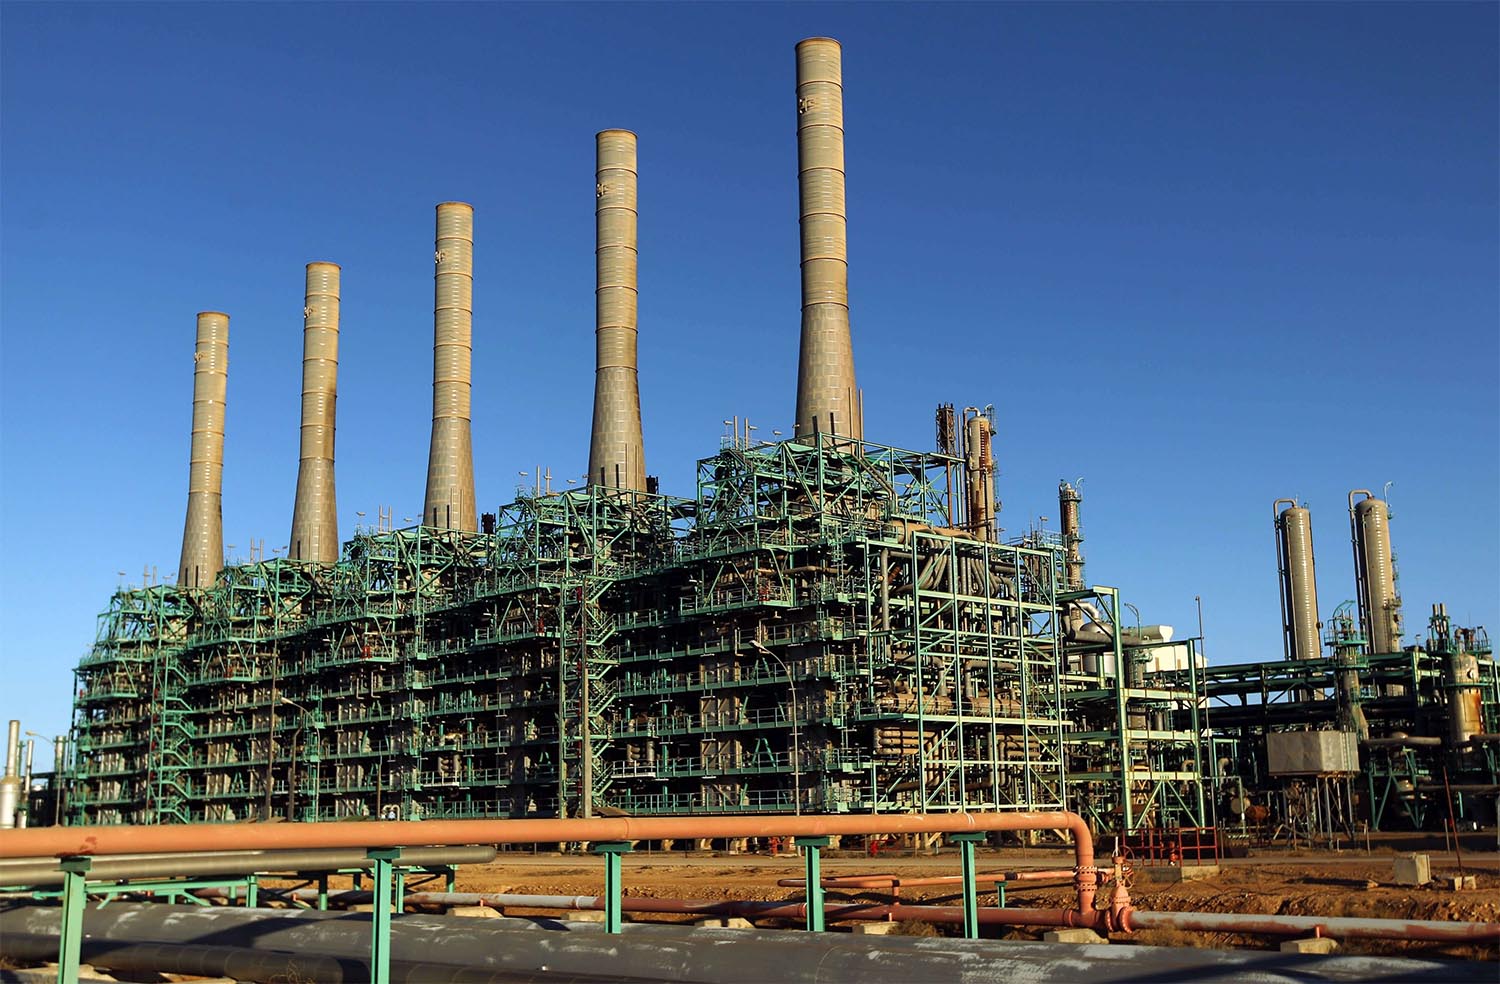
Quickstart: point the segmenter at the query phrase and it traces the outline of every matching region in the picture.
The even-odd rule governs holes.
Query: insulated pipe
[[[433,420],[423,520],[427,526],[473,532],[478,529],[474,482],[471,419],[472,292],[473,268],[473,206],[459,202],[444,202],[436,207]]]
[[[331,564],[338,560],[340,549],[334,476],[337,372],[340,310],[340,266],[329,262],[313,262],[306,265],[299,467],[288,550],[288,559]]]
[[[848,274],[841,46],[830,38],[809,38],[796,44],[802,314],[795,428],[797,439],[807,439],[821,431],[863,440],[863,424],[855,373],[848,304]]]
[[[1129,931],[1154,928],[1170,928],[1187,931],[1296,936],[1319,935],[1340,938],[1415,940],[1434,942],[1500,942],[1500,922],[1453,922],[1421,920],[1372,919],[1339,917],[1297,916],[1226,913],[1150,912],[1130,910],[1124,922]]]
[[[142,975],[173,974],[275,984],[288,981],[316,981],[322,984],[371,981],[369,956],[333,956],[299,951],[294,953],[272,952],[250,946],[235,947],[183,942],[124,942],[84,939],[80,951],[83,963],[118,974]],[[522,982],[558,982],[558,976],[541,969],[534,972],[458,967],[443,963],[439,954],[432,963],[392,959],[389,968],[389,982],[473,984],[518,984]],[[6,956],[28,962],[49,962],[57,960],[58,937],[27,933],[7,933],[5,941]],[[614,976],[567,975],[568,982],[605,982],[629,980]]]
[[[227,387],[229,315],[218,312],[202,312],[197,315],[189,491],[183,539],[176,584],[182,588],[211,588],[223,563],[222,508],[222,476]]]
[[[977,831],[1066,830],[1073,836],[1079,915],[1092,913],[1097,880],[1092,836],[1082,816],[1066,811],[1014,813],[889,814],[866,816],[762,816],[402,821],[375,823],[345,822],[287,825],[249,824],[200,824],[126,827],[90,826],[27,829],[0,839],[0,857],[101,856],[139,851],[169,853],[230,849],[359,848],[481,844],[838,835],[861,834],[953,833]]]
[[[733,984],[778,980],[789,984],[868,979],[876,966],[882,979],[950,984],[977,984],[993,980],[1042,981],[1079,978],[1080,951],[1075,946],[1036,944],[1018,947],[940,938],[852,938],[843,934],[768,932],[626,924],[621,934],[607,934],[598,923],[562,923],[407,914],[391,922],[392,967],[405,958],[449,966],[536,974],[544,965],[553,980],[588,979],[599,973],[657,981],[711,981]],[[370,952],[370,922],[344,913],[113,903],[103,909],[87,908],[82,929],[86,939],[129,945],[171,942],[245,948],[365,961]],[[1287,984],[1306,979],[1315,965],[1317,979],[1333,982],[1385,979],[1493,981],[1493,970],[1482,963],[1394,957],[1332,956],[1290,965],[1285,954],[1136,946],[1118,954],[1089,957],[1088,979],[1095,984],[1166,980],[1244,984]],[[59,907],[32,905],[0,910],[0,931],[6,938],[24,932],[57,937]]]
[[[610,129],[596,134],[596,379],[588,483],[643,492],[646,486],[637,358],[638,314],[638,212],[637,136],[628,130]]]

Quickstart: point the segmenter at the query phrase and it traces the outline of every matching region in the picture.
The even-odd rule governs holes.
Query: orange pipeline
[[[876,834],[918,834],[1039,830],[1069,831],[1073,840],[1079,916],[1092,918],[1097,879],[1092,837],[1082,816],[1067,811],[839,816],[760,816],[462,820],[256,824],[215,824],[53,827],[7,831],[0,838],[0,857],[101,856],[128,853],[180,853],[196,851],[307,848],[366,848],[562,842]]]

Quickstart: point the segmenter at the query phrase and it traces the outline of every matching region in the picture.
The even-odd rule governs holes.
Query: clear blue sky
[[[1270,503],[1297,494],[1313,507],[1323,614],[1353,593],[1344,497],[1349,488],[1391,486],[1401,585],[1412,630],[1441,599],[1459,620],[1498,628],[1497,321],[1497,29],[1497,5],[596,6],[24,5],[0,7],[3,85],[3,562],[0,566],[0,715],[50,735],[69,721],[70,676],[116,583],[175,568],[185,507],[194,313],[215,308],[232,314],[224,523],[227,543],[286,543],[296,469],[303,264],[327,259],[344,265],[337,481],[342,531],[386,503],[399,519],[421,510],[430,412],[433,204],[457,198],[477,206],[474,430],[480,503],[493,510],[539,462],[561,477],[584,471],[593,381],[593,132],[621,126],[640,133],[642,383],[649,468],[671,493],[691,496],[694,460],[716,451],[724,417],[749,416],[765,437],[791,420],[799,317],[793,43],[819,33],[844,41],[853,326],[871,439],[927,448],[938,401],[997,406],[1002,523],[1014,532],[1055,511],[1056,481],[1082,476],[1089,577],[1121,587],[1148,620],[1194,627],[1194,594],[1204,596],[1208,650],[1215,662],[1281,658]]]

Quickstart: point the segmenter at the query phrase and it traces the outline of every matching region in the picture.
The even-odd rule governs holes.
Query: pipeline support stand
[[[86,899],[86,874],[91,868],[91,857],[72,857],[61,860],[59,867],[64,874],[63,907],[57,977],[58,984],[75,984],[78,979],[83,918]]]
[[[370,964],[371,984],[390,984],[390,942],[393,864],[401,855],[401,848],[368,849],[367,855],[373,862],[374,901],[372,920],[371,960]]]
[[[976,877],[975,845],[985,839],[986,835],[981,832],[962,832],[948,835],[950,842],[957,843],[960,851],[962,869],[963,925],[965,939],[979,939],[979,922]]]
[[[824,892],[821,880],[821,867],[820,850],[830,844],[831,840],[829,836],[799,836],[794,839],[795,846],[804,849],[806,868],[806,927],[808,931],[821,932],[825,929],[824,908]]]
[[[622,871],[621,856],[634,850],[632,844],[627,841],[595,843],[592,847],[592,852],[603,856],[605,860],[605,933],[620,934],[622,925]]]

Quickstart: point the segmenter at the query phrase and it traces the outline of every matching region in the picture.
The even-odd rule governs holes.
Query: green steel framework
[[[950,489],[960,459],[819,435],[810,443],[730,443],[699,464],[695,499],[595,488],[522,496],[495,515],[492,532],[468,534],[430,528],[358,531],[332,566],[277,559],[226,568],[209,590],[155,587],[117,592],[78,671],[69,815],[77,823],[228,821],[267,814],[307,820],[362,816],[440,817],[715,812],[811,812],[1052,808],[1081,802],[1105,828],[1173,817],[1203,822],[1197,728],[1126,727],[1137,707],[1196,707],[1191,688],[1129,687],[1100,672],[1082,675],[1059,633],[1068,599],[1095,596],[1115,622],[1115,592],[1065,584],[1062,542],[1036,534],[1005,544],[956,528]]]

